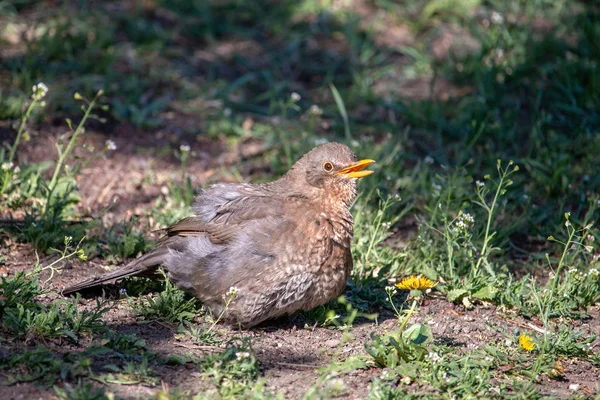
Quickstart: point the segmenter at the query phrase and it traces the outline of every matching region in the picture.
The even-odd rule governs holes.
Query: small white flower
[[[112,140],[108,139],[107,141],[106,139],[105,146],[106,150],[110,151],[114,151],[117,150],[117,146],[115,142]]]
[[[477,187],[484,187],[485,185],[485,183],[479,180],[475,180],[477,181],[475,182]]]
[[[316,116],[320,116],[323,114],[323,110],[318,106],[316,105],[312,105],[309,109],[309,113],[312,115]]]
[[[48,88],[43,82],[39,82],[39,83],[33,86],[32,89],[32,99],[36,100],[40,100],[45,97],[48,92]]]
[[[490,18],[492,23],[497,24],[502,24],[504,21],[504,17],[499,12],[495,11],[493,11],[491,16]]]
[[[441,356],[436,352],[429,352],[427,356],[425,357],[431,359],[432,362],[435,363],[441,359]]]
[[[127,292],[125,288],[121,288],[119,291],[120,298],[121,297],[128,297],[128,296]]]
[[[181,146],[180,144],[180,150],[183,154],[184,153],[190,152],[191,148],[189,145],[182,144]]]
[[[236,359],[240,360],[244,360],[245,359],[250,358],[250,353],[248,352],[236,352]]]
[[[568,219],[565,223],[566,228],[567,227],[571,226],[570,220],[569,222]]]
[[[586,236],[586,240],[589,242],[593,242],[595,241],[595,237],[593,235],[589,234]]]
[[[594,268],[593,268],[588,271],[588,275],[593,275],[597,276],[600,275],[600,273],[598,269]]]
[[[239,289],[237,287],[233,286],[232,287],[231,286],[226,294],[227,297],[234,297],[239,291]]]
[[[424,162],[427,164],[432,164],[434,163],[434,159],[429,155],[424,158]]]
[[[301,97],[298,93],[294,92],[292,92],[290,96],[290,99],[294,102],[300,101]]]
[[[474,222],[474,218],[469,214],[467,213],[463,213],[462,216],[463,220],[465,220],[470,223],[472,223]]]
[[[15,166],[13,172],[17,174],[21,171],[20,167],[19,166]]]
[[[385,288],[386,292],[391,293],[389,294],[393,295],[397,293],[397,288],[394,286],[386,286]]]
[[[568,270],[568,274],[569,273],[573,274],[578,272],[579,271],[575,268],[572,268]]]
[[[360,145],[360,144],[357,140],[353,139],[352,141],[351,139],[351,146],[354,147],[359,147]]]
[[[12,170],[14,164],[11,162],[4,162],[1,167],[3,171],[8,171]]]

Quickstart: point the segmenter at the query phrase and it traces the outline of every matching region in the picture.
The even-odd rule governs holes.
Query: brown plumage
[[[225,314],[225,320],[231,324],[250,327],[263,321],[324,304],[340,295],[344,289],[352,268],[351,242],[353,235],[353,221],[349,208],[356,197],[356,180],[372,173],[363,170],[372,160],[359,161],[349,148],[339,143],[327,143],[312,150],[295,163],[289,172],[276,181],[263,184],[216,184],[203,191],[197,196],[194,206],[195,215],[184,219],[167,228],[167,233],[160,241],[157,248],[120,269],[67,288],[62,293],[66,295],[119,278],[152,273],[161,265],[167,272],[167,276],[180,288],[199,298],[217,315],[223,311],[227,294],[231,288],[237,288],[237,293]]]

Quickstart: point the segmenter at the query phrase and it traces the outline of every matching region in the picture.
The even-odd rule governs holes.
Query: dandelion
[[[190,152],[191,148],[189,145],[182,144],[181,146],[180,144],[180,150],[182,153],[186,153]]]
[[[292,92],[290,96],[290,99],[294,102],[300,101],[301,97],[298,93],[294,92]]]
[[[395,285],[398,289],[405,290],[417,290],[421,291],[435,287],[437,283],[421,275],[417,277],[413,275],[403,279]]]
[[[312,115],[316,116],[320,116],[323,114],[323,110],[318,106],[316,105],[312,105],[309,109],[309,113]]]
[[[535,348],[535,344],[532,339],[529,335],[521,334],[520,333],[519,340],[520,347],[527,351],[531,351]]]
[[[117,146],[116,144],[113,140],[108,139],[105,143],[105,147],[107,151],[113,151],[117,150]]]
[[[37,83],[39,84],[33,85],[32,90],[32,99],[36,100],[40,100],[45,97],[48,92],[48,87],[42,82]]]

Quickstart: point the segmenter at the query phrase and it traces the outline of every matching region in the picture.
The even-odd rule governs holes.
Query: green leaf
[[[330,90],[331,90],[339,112],[342,117],[344,124],[345,136],[347,141],[350,142],[352,138],[349,125],[349,120],[345,105],[341,96],[339,92],[336,87],[332,84],[330,84]]]
[[[467,290],[465,289],[453,289],[448,292],[447,297],[448,301],[453,302],[457,301],[461,298],[466,294],[467,294]]]
[[[492,286],[485,286],[472,294],[472,297],[477,298],[483,300],[492,300],[496,297],[497,291],[497,289]]]
[[[402,334],[402,338],[407,341],[411,342],[418,345],[426,344],[432,341],[433,339],[431,328],[429,325],[419,324],[415,324],[403,331]]]

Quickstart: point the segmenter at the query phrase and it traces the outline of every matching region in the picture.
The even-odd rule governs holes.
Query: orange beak
[[[372,164],[376,161],[369,159],[361,160],[354,164],[335,173],[347,179],[354,178],[361,178],[369,175],[373,173],[373,171],[367,170],[363,171],[364,168]]]

